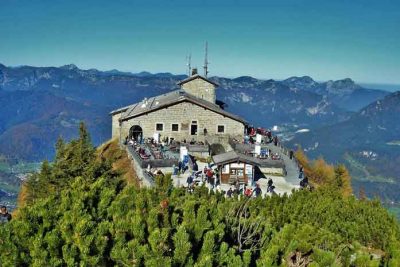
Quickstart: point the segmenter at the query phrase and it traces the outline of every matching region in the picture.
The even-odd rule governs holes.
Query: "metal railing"
[[[178,159],[142,159],[139,154],[135,150],[133,147],[128,145],[127,148],[130,153],[136,160],[139,164],[141,168],[147,168],[149,164],[152,168],[154,168],[171,167],[178,164]]]

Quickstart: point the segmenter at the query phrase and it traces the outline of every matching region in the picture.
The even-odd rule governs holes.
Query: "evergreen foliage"
[[[128,184],[113,170],[111,162],[97,158],[83,127],[80,138],[67,144],[57,142],[57,159],[52,163],[44,162],[41,171],[28,180],[29,203],[19,209],[18,216],[9,223],[0,226],[0,266],[400,266],[400,229],[398,223],[377,201],[359,200],[338,190],[347,180],[348,174],[340,166],[317,174],[328,175],[333,183],[310,192],[306,190],[293,192],[291,196],[275,196],[264,198],[227,199],[221,193],[213,193],[202,187],[198,188],[191,194],[182,188],[172,188],[170,175],[157,177],[155,188],[140,188]]]

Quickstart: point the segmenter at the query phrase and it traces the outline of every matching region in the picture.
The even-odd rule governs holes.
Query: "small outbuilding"
[[[233,184],[237,181],[243,184],[251,184],[259,179],[261,175],[265,174],[274,175],[284,176],[286,172],[285,167],[283,160],[262,159],[239,153],[235,151],[230,151],[222,154],[216,155],[212,157],[214,164],[218,166],[219,174],[221,179],[221,183],[226,184]]]

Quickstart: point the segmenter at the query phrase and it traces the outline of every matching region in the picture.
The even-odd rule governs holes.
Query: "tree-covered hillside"
[[[158,177],[154,188],[139,188],[136,183],[128,182],[125,173],[117,171],[115,161],[122,159],[97,152],[91,144],[85,127],[81,125],[79,138],[67,144],[58,141],[55,161],[51,163],[44,162],[41,171],[30,178],[25,185],[24,198],[12,221],[0,226],[0,266],[400,266],[400,225],[377,201],[359,200],[343,192],[340,184],[324,183],[313,191],[304,190],[295,192],[290,196],[275,196],[263,198],[226,198],[223,194],[210,192],[204,187],[197,188],[193,193],[189,193],[183,188],[172,188],[170,175]],[[314,177],[324,179],[322,172]]]

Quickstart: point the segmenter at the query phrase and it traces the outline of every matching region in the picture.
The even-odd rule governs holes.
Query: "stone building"
[[[217,84],[196,73],[179,83],[180,89],[169,93],[149,98],[137,103],[112,111],[112,137],[121,140],[127,138],[139,141],[145,138],[154,137],[161,140],[167,136],[169,140],[172,138],[177,141],[200,141],[210,143],[227,144],[229,138],[243,139],[245,130],[246,122],[241,118],[224,110],[216,104],[216,92]]]

